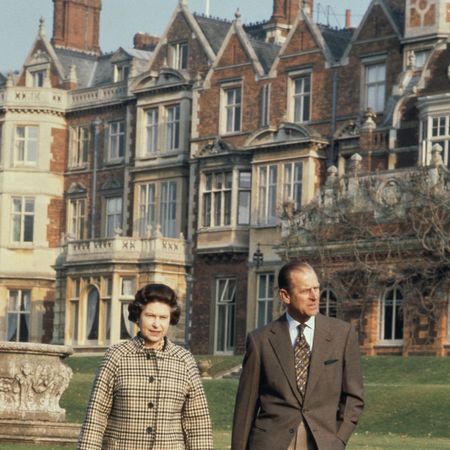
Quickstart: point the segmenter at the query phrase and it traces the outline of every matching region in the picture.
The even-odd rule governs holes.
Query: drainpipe
[[[337,89],[339,77],[336,69],[333,74],[332,87],[332,104],[331,127],[331,132],[332,134],[330,144],[330,148],[328,156],[328,160],[327,162],[328,166],[335,164],[335,141],[334,137],[336,130],[336,120],[337,98]]]
[[[102,121],[98,117],[93,121],[94,135],[94,147],[93,164],[92,187],[92,200],[91,223],[91,227],[90,238],[93,239],[95,238],[96,212],[96,201],[97,179],[97,163],[99,144],[100,132],[100,128]]]

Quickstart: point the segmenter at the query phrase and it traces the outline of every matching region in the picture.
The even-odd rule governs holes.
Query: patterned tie
[[[300,393],[304,396],[308,376],[308,372],[311,354],[310,348],[305,338],[304,333],[305,324],[301,324],[297,326],[298,330],[298,335],[294,347],[294,357],[296,374],[297,384]]]

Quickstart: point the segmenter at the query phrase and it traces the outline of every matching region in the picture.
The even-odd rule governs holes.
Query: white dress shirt
[[[305,323],[304,331],[304,335],[307,342],[312,352],[315,326],[315,316],[311,316]],[[286,311],[286,313],[292,345],[293,347],[295,344],[295,342],[298,336],[298,327],[301,323],[297,321]]]

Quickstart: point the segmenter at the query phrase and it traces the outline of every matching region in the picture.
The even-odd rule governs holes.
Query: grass
[[[366,408],[360,423],[346,450],[437,450],[450,449],[450,358],[414,357],[407,358],[395,357],[374,357],[363,359],[365,387]],[[205,380],[204,384],[210,407],[214,430],[215,450],[229,449],[230,445],[231,424],[237,380]],[[61,399],[61,406],[66,408],[68,422],[82,422],[94,375],[100,361],[99,357],[77,357],[70,357],[68,362],[75,373],[69,387]],[[209,373],[214,374],[236,366],[241,361],[241,357],[232,357],[202,356],[198,359],[210,359],[213,365]],[[29,450],[29,446],[0,444],[0,450]],[[33,445],[33,449],[50,450],[66,450],[71,447],[45,446]]]

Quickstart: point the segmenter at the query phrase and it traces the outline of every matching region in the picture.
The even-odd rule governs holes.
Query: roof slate
[[[253,38],[249,36],[249,39],[262,66],[265,72],[268,73],[275,59],[278,54],[281,47],[280,45],[273,44],[260,41]]]
[[[194,16],[201,29],[205,35],[211,46],[215,54],[217,54],[226,36],[231,25],[231,22],[202,15],[194,14]]]
[[[352,37],[354,32],[354,28],[348,29],[334,29],[329,27],[329,26],[318,24],[317,25],[333,57],[337,61],[341,58],[350,41]]]

